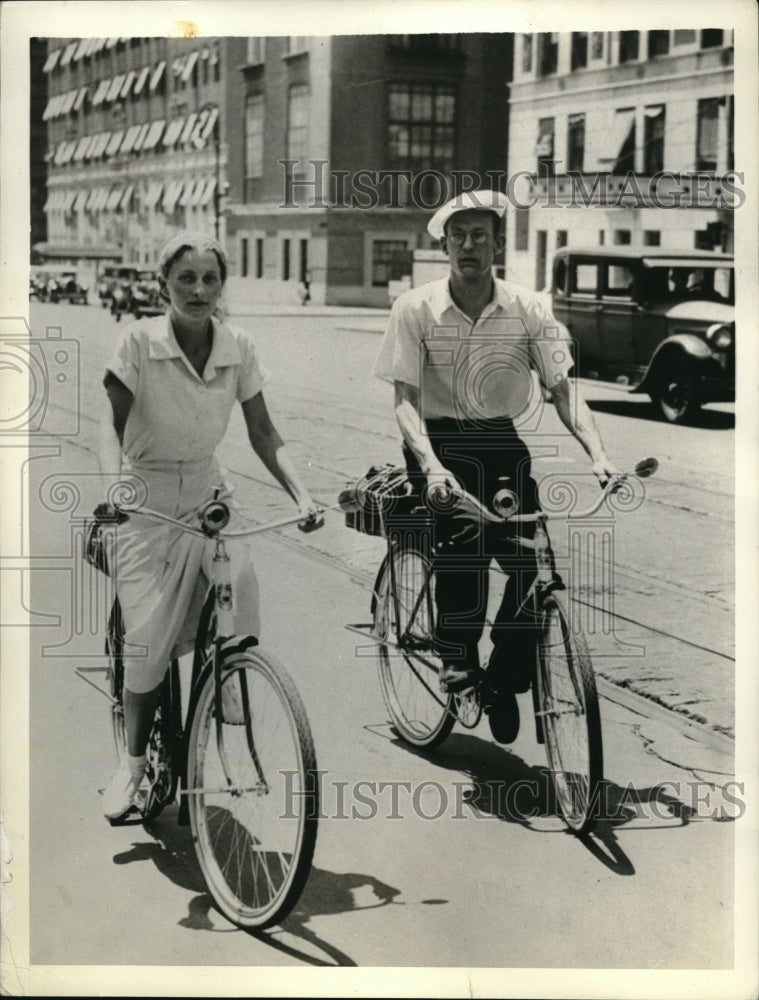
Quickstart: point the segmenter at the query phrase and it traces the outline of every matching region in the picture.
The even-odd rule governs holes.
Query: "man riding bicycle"
[[[523,514],[539,509],[537,485],[531,475],[531,455],[513,423],[534,420],[546,396],[552,400],[560,417],[590,457],[594,474],[603,482],[618,472],[609,460],[590,410],[568,375],[573,365],[568,334],[534,292],[492,277],[493,257],[505,246],[500,224],[506,207],[506,196],[490,190],[463,193],[438,209],[426,227],[449,258],[449,277],[408,290],[395,301],[373,373],[394,384],[396,417],[403,436],[403,453],[411,480],[431,490],[466,490],[488,506],[497,490],[505,487],[517,493]],[[525,595],[523,582],[534,577],[534,559],[528,568],[504,534],[487,529],[475,537],[463,533],[437,542],[434,555],[436,618],[435,643],[443,664],[441,680],[449,691],[462,691],[475,684],[481,672],[478,647],[486,619],[489,564],[494,557],[509,577],[491,631],[493,646],[486,673],[495,695],[488,716],[495,740],[512,743],[519,731],[519,714],[515,694],[528,688],[530,653],[535,641],[535,630],[515,616]]]

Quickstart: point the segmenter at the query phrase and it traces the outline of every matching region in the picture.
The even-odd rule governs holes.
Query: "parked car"
[[[57,302],[61,300],[66,300],[72,303],[88,304],[88,286],[80,282],[75,268],[64,265],[48,264],[50,265],[36,265],[31,268],[29,292],[30,296],[42,301]]]
[[[131,286],[131,296],[129,309],[136,318],[146,315],[151,316],[163,313],[165,309],[165,302],[161,296],[161,289],[157,272],[150,270],[140,270]]]
[[[735,400],[735,315],[734,264],[732,256],[710,252],[598,247],[590,249],[560,248],[553,259],[551,294],[554,316],[567,327],[575,343],[575,368],[577,375],[615,381],[632,387],[632,391],[648,393],[663,418],[676,424],[692,418],[704,402]]]
[[[139,269],[136,265],[107,265],[103,269],[98,281],[97,291],[101,304],[105,308],[112,307],[113,293],[117,286],[134,281]]]

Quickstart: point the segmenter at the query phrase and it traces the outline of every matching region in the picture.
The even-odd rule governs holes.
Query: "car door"
[[[634,269],[632,263],[622,260],[608,260],[600,269],[600,309],[598,313],[598,334],[603,375],[608,379],[626,384],[637,382],[638,366],[636,334],[638,307],[634,295]]]
[[[599,298],[601,266],[597,259],[582,257],[569,256],[569,296],[565,322],[575,343],[575,368],[576,374],[592,377],[600,377],[601,355],[598,331],[598,317],[601,306]]]

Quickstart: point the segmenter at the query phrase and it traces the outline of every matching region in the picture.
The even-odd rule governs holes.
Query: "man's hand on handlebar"
[[[457,479],[453,474],[443,467],[441,467],[427,473],[426,477],[427,481],[427,495],[429,500],[433,502],[444,502],[454,496],[460,495],[462,491]]]

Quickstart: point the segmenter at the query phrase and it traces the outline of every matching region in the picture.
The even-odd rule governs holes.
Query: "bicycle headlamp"
[[[714,349],[723,351],[728,349],[733,345],[734,334],[731,326],[723,324],[713,324],[707,331],[706,336],[709,343]]]
[[[199,515],[202,529],[205,531],[213,533],[223,530],[230,520],[230,513],[229,508],[226,504],[217,501],[207,504]]]

